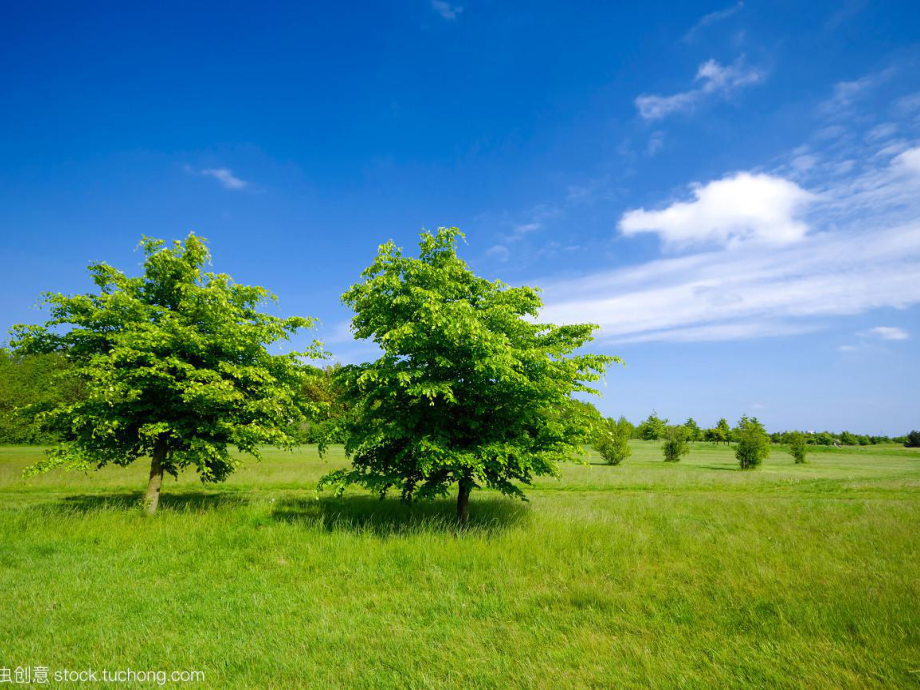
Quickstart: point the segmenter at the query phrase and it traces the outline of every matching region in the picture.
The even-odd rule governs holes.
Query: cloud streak
[[[821,328],[820,317],[854,314],[881,307],[903,308],[920,302],[920,221],[879,232],[826,233],[807,238],[798,244],[764,252],[754,246],[654,261],[642,266],[599,274],[574,282],[545,286],[547,306],[540,318],[565,323],[592,322],[602,326],[602,341],[652,341],[727,340],[799,333]]]
[[[707,98],[717,96],[726,97],[741,88],[761,82],[764,75],[758,70],[743,65],[743,59],[739,58],[732,65],[724,66],[712,59],[699,66],[694,81],[699,85],[689,90],[666,96],[651,94],[642,94],[634,100],[641,117],[649,121],[659,120],[673,114],[690,111]]]
[[[185,170],[189,173],[211,178],[217,180],[224,188],[232,190],[241,190],[247,187],[249,183],[235,175],[232,170],[225,168],[210,168],[197,171],[189,166],[185,166]]]

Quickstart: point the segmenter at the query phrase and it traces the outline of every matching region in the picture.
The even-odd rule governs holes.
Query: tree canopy
[[[62,466],[85,469],[104,467],[108,462],[124,466],[145,455],[153,457],[147,502],[150,512],[156,509],[163,472],[174,475],[187,466],[195,467],[204,482],[224,480],[239,463],[229,452],[230,445],[258,458],[260,444],[290,446],[295,425],[319,405],[299,395],[305,365],[301,358],[321,355],[318,343],[312,343],[305,351],[271,355],[267,347],[314,323],[303,317],[280,318],[258,310],[275,296],[263,288],[236,284],[229,276],[203,271],[211,257],[204,240],[192,234],[167,248],[162,240],[144,238],[140,244],[145,256],[142,276],[130,277],[103,262],[88,266],[99,293],[70,296],[47,292],[43,298],[52,318],[42,326],[15,326],[12,346],[21,354],[58,353],[68,361],[82,385],[84,398],[74,401],[65,400],[40,414],[44,426],[61,431],[64,439],[33,471]]]
[[[535,475],[557,475],[559,460],[575,459],[594,429],[570,394],[597,392],[591,386],[617,358],[598,354],[572,354],[590,340],[597,325],[587,324],[558,326],[539,322],[540,296],[534,287],[512,287],[476,276],[456,254],[457,239],[464,236],[455,228],[441,228],[435,233],[422,233],[419,258],[408,257],[391,242],[382,245],[374,262],[361,274],[363,279],[343,294],[343,301],[354,310],[352,329],[356,338],[371,339],[383,352],[375,362],[343,367],[338,377],[348,407],[346,452],[352,457],[353,467],[327,475],[321,484],[343,490],[350,482],[363,485],[383,495],[397,489],[403,499],[444,495],[452,484],[458,484],[458,518],[465,520],[470,489],[483,486],[524,498],[518,483],[529,484]]]

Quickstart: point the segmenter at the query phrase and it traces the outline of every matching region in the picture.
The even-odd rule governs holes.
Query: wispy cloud
[[[246,188],[249,183],[235,175],[232,170],[225,168],[213,168],[197,170],[189,166],[185,166],[186,172],[212,178],[220,182],[224,188],[234,190],[240,190]]]
[[[443,18],[450,21],[456,20],[463,11],[463,7],[459,5],[455,5],[445,0],[431,0],[431,8]]]
[[[909,334],[903,329],[898,327],[884,326],[879,326],[859,334],[869,337],[875,337],[884,340],[906,340],[909,338]]]
[[[879,232],[822,233],[796,244],[765,252],[752,246],[651,262],[642,266],[594,275],[579,281],[544,286],[548,305],[542,317],[552,322],[593,322],[602,326],[602,340],[657,340],[676,341],[699,340],[722,340],[792,334],[821,328],[818,318],[835,315],[855,314],[879,307],[901,308],[920,302],[920,222]]]
[[[735,4],[727,8],[709,13],[705,15],[684,35],[683,40],[686,42],[692,42],[700,32],[709,26],[727,19],[737,14],[742,10],[744,5],[743,1],[740,1]]]
[[[913,155],[920,155],[919,146],[900,146],[896,154],[887,146],[860,162],[859,170],[840,177],[826,176],[819,190],[807,190],[774,175],[744,173],[696,187],[693,200],[678,202],[661,211],[636,211],[623,217],[628,232],[653,231],[676,243],[703,239],[724,244],[724,249],[653,261],[642,265],[591,275],[576,281],[543,284],[548,305],[542,317],[555,322],[592,322],[602,325],[601,339],[621,342],[726,340],[795,334],[825,328],[833,316],[858,314],[881,307],[904,308],[920,302],[920,172],[912,167]],[[874,340],[897,339],[897,331],[872,329]],[[805,204],[810,208],[803,217],[795,204]],[[862,344],[871,342],[867,333]]]
[[[761,71],[745,66],[743,59],[739,58],[732,65],[724,66],[712,59],[699,66],[694,81],[700,85],[689,90],[666,96],[650,94],[643,94],[635,99],[635,104],[641,116],[647,120],[658,120],[675,113],[690,111],[709,96],[727,96],[745,86],[752,85],[762,81],[764,76]]]
[[[715,244],[733,246],[746,241],[755,241],[772,244],[786,244],[800,240],[809,228],[798,216],[816,197],[789,180],[764,174],[739,173],[729,177],[693,187],[694,200],[675,202],[663,210],[651,211],[643,209],[631,210],[624,214],[619,225],[621,232],[627,236],[650,231],[659,235],[667,247],[678,249],[701,244]]]

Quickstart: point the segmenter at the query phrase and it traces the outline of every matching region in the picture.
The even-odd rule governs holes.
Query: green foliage
[[[64,357],[58,354],[19,355],[0,347],[0,444],[50,444],[59,440],[59,436],[50,430],[42,429],[35,419],[38,413],[51,409],[59,404],[77,402],[82,396],[81,386]]]
[[[605,419],[594,441],[594,447],[606,463],[612,465],[618,465],[628,458],[632,452],[629,442],[634,427],[622,415],[617,421],[612,418]]]
[[[392,242],[382,245],[373,264],[362,273],[363,280],[343,294],[343,301],[355,311],[351,326],[356,337],[372,339],[384,353],[374,362],[343,367],[337,378],[348,406],[346,450],[353,459],[353,468],[331,473],[321,483],[339,490],[355,482],[381,495],[396,488],[404,500],[442,495],[452,483],[460,482],[461,493],[479,485],[494,488],[506,494],[524,497],[516,482],[530,484],[535,475],[558,475],[558,461],[577,459],[581,447],[594,431],[585,410],[572,400],[571,393],[597,393],[588,383],[599,379],[615,357],[592,354],[573,355],[573,351],[591,340],[596,326],[590,324],[558,326],[536,322],[542,302],[535,288],[511,287],[475,276],[455,252],[459,230],[441,228],[434,234],[422,233],[419,259],[407,257]]]
[[[904,446],[910,448],[920,448],[920,431],[912,430],[907,436],[903,443]]]
[[[702,432],[696,421],[690,416],[684,424],[687,434],[688,440],[691,442],[695,442],[701,440],[702,436]]]
[[[665,462],[678,462],[682,457],[690,452],[689,443],[689,434],[686,427],[680,425],[668,426],[664,436],[664,441],[662,445],[662,450]]]
[[[792,455],[796,464],[800,464],[805,463],[806,459],[807,449],[806,437],[804,433],[800,431],[794,431],[786,434],[786,441],[788,444],[790,454]]]
[[[297,427],[296,436],[299,443],[317,444],[323,450],[330,444],[339,444],[345,442],[345,434],[342,424],[343,419],[347,412],[347,408],[336,382],[336,377],[341,365],[337,364],[321,368],[307,366],[300,394],[305,400],[315,404],[318,409],[311,417],[301,422]]]
[[[857,436],[848,431],[844,431],[839,435],[839,440],[841,444],[851,446],[855,445],[859,445],[859,441]]]
[[[132,278],[102,262],[88,267],[99,293],[71,296],[49,293],[43,297],[52,318],[43,326],[15,326],[13,346],[21,355],[55,354],[69,363],[86,396],[58,401],[39,415],[42,427],[62,434],[65,440],[31,471],[38,472],[61,466],[84,469],[101,468],[107,464],[126,465],[143,455],[162,454],[162,470],[175,476],[184,467],[195,466],[203,482],[224,480],[239,463],[227,450],[230,445],[258,457],[260,444],[290,447],[294,425],[319,406],[298,396],[304,374],[302,357],[320,355],[315,342],[304,353],[270,354],[265,346],[285,340],[298,329],[313,325],[306,317],[279,318],[260,312],[259,307],[274,296],[263,288],[235,284],[229,276],[202,270],[211,257],[204,241],[193,234],[167,249],[162,241],[146,238],[140,243],[145,255],[143,276]]]
[[[733,435],[737,442],[736,455],[742,469],[750,469],[758,466],[769,456],[771,449],[771,444],[769,436],[761,423],[755,418],[749,418],[745,415],[741,419]]]
[[[641,423],[638,428],[638,432],[641,439],[646,440],[658,440],[664,438],[667,432],[668,423],[668,419],[661,419],[654,410],[645,421]]]
[[[717,444],[722,443],[728,444],[732,439],[732,431],[730,426],[725,418],[721,418],[715,427],[707,430],[704,434],[704,440]]]

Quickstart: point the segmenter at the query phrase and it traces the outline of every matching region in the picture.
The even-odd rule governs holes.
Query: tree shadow
[[[68,496],[59,501],[41,506],[44,511],[49,509],[72,513],[87,513],[103,511],[125,511],[141,509],[144,493],[139,491],[101,494],[87,494]],[[237,494],[218,492],[161,493],[158,506],[158,512],[205,512],[245,506],[250,502],[246,496]]]
[[[740,471],[740,467],[736,466],[726,465],[694,465],[692,466],[701,469],[720,471]]]
[[[496,533],[522,523],[530,513],[522,502],[506,498],[489,497],[470,501],[469,522],[461,527],[457,525],[455,501],[443,499],[408,503],[392,498],[379,499],[372,496],[357,496],[306,498],[292,498],[279,501],[272,510],[272,517],[278,521],[320,528],[330,532],[337,531],[361,532],[381,536],[420,532],[455,532],[468,531]]]

